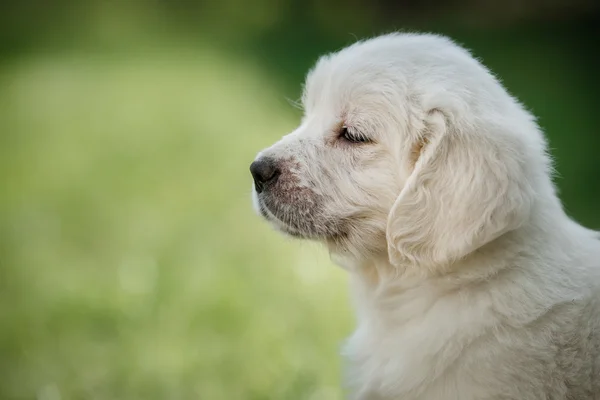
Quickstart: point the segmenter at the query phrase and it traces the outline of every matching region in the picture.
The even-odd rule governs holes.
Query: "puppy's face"
[[[433,271],[448,267],[471,252],[527,221],[535,195],[534,184],[539,182],[551,189],[544,140],[532,117],[507,93],[493,76],[466,51],[438,35],[388,35],[360,43],[320,60],[307,78],[303,100],[305,114],[299,127],[270,147],[260,152],[251,166],[254,183],[253,200],[257,211],[280,230],[294,236],[325,241],[335,253],[343,252],[355,258],[366,258],[386,252],[392,265],[417,265]]]
[[[406,179],[406,160],[402,159],[399,142],[404,124],[400,110],[394,106],[395,88],[383,83],[391,81],[383,76],[381,80],[362,81],[342,78],[338,66],[329,59],[323,59],[308,76],[303,97],[305,114],[299,127],[270,147],[260,152],[250,167],[254,180],[253,200],[256,210],[279,230],[296,237],[324,240],[335,246],[352,244],[352,248],[360,248],[360,252],[385,250],[385,232],[387,216]],[[356,74],[346,70],[352,77]],[[381,76],[387,72],[381,69]]]

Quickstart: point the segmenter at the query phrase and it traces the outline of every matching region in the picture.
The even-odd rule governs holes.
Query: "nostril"
[[[268,183],[276,181],[276,180],[280,173],[278,169],[273,161],[269,159],[261,159],[253,162],[250,166],[250,171],[253,177],[255,184],[256,191],[260,193],[263,190],[265,185]]]

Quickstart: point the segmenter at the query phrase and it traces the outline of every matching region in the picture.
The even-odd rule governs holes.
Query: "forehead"
[[[302,102],[307,115],[316,112],[325,112],[340,115],[362,112],[373,112],[387,108],[397,103],[400,97],[407,92],[406,79],[394,61],[394,57],[380,48],[372,48],[364,45],[352,46],[337,53],[321,57],[307,76],[302,97]]]
[[[309,125],[312,132],[329,131],[338,124],[344,123],[372,137],[392,128],[405,126],[407,121],[407,87],[404,76],[395,67],[388,57],[376,56],[363,52],[350,52],[344,51],[321,58],[307,76],[303,98],[305,116],[303,125]]]

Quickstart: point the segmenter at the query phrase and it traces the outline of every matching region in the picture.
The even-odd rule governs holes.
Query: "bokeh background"
[[[295,127],[301,114],[292,104],[299,96],[303,76],[319,55],[362,38],[394,30],[425,30],[448,34],[474,51],[537,116],[548,135],[558,171],[556,180],[568,212],[585,226],[600,229],[600,138],[598,130],[599,12],[594,0],[505,0],[501,2],[466,0],[224,0],[216,1],[150,0],[7,0],[0,3],[0,399],[144,399],[261,400],[274,399],[341,400],[339,346],[353,325],[344,272],[331,264],[323,247],[282,238],[257,217],[251,209],[249,164],[258,151]]]

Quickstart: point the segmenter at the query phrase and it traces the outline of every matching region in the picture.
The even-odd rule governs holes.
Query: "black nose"
[[[274,183],[277,179],[280,173],[273,160],[269,159],[260,159],[253,162],[250,166],[250,171],[253,177],[255,185],[255,188],[258,193],[262,192],[267,184]]]

